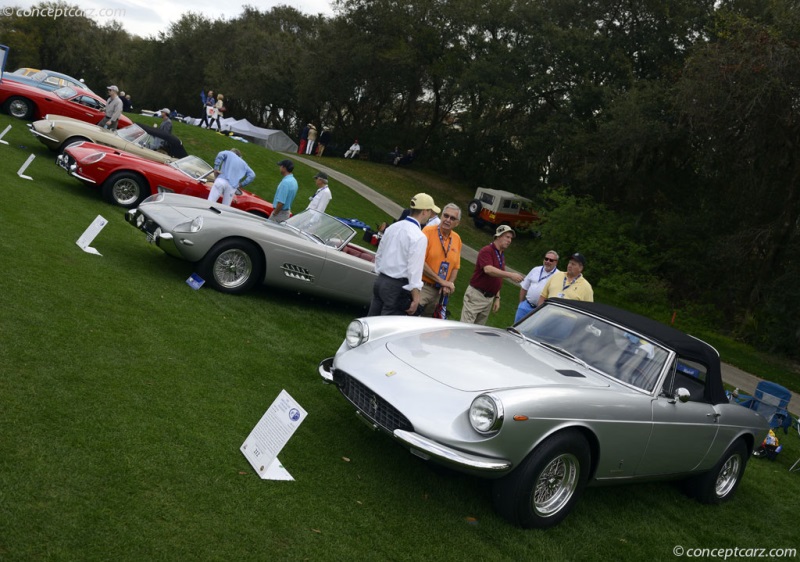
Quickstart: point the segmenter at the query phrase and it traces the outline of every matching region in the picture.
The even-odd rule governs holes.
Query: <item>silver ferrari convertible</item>
[[[749,457],[769,428],[763,416],[728,401],[722,385],[719,356],[711,345],[654,321],[607,305],[552,299],[516,325],[505,330],[436,319],[377,317],[354,319],[336,356],[322,361],[318,370],[324,381],[334,384],[370,427],[385,432],[417,456],[468,473],[493,479],[493,501],[498,512],[513,523],[526,528],[545,528],[558,524],[568,515],[587,484],[620,483],[649,480],[683,479],[688,490],[702,503],[720,503],[731,498],[741,481]]]
[[[374,280],[374,252],[351,243],[356,231],[332,216],[312,210],[304,211],[279,224],[250,213],[195,197],[161,192],[148,198],[137,208],[126,212],[126,220],[147,235],[147,239],[168,254],[197,264],[200,276],[215,289],[228,293],[241,293],[261,283],[363,305],[369,304]]]

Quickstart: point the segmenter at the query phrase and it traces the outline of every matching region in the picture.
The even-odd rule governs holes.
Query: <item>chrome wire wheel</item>
[[[574,455],[568,453],[557,456],[549,462],[539,475],[533,491],[532,500],[534,510],[542,517],[547,517],[560,511],[571,499],[577,487],[580,474],[580,463]]]
[[[140,199],[140,186],[135,180],[126,177],[115,182],[112,188],[112,195],[116,203],[122,206],[132,206]]]
[[[726,460],[718,474],[715,486],[715,492],[718,498],[722,498],[728,495],[736,485],[739,479],[742,459],[738,454],[733,454]]]
[[[219,286],[225,289],[236,289],[247,283],[252,276],[254,267],[251,257],[245,250],[238,248],[234,248],[221,252],[217,257],[213,266],[213,275],[216,282]]]

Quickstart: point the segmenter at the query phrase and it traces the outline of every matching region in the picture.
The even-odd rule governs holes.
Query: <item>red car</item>
[[[190,155],[166,164],[150,160],[110,147],[87,142],[82,142],[68,147],[57,159],[57,163],[73,176],[90,186],[100,186],[105,201],[127,208],[137,207],[147,196],[159,193],[175,193],[207,199],[213,182],[213,168],[199,157]],[[272,204],[245,190],[240,195],[234,196],[231,206],[266,218],[273,212]]]
[[[22,119],[42,119],[49,114],[66,116],[93,124],[97,124],[104,116],[106,101],[94,93],[69,86],[65,86],[52,91],[48,91],[12,80],[4,79],[0,81],[0,106],[11,116]],[[117,125],[121,128],[131,125],[132,121],[122,114]]]

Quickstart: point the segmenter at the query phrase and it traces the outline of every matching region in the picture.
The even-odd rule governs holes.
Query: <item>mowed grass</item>
[[[753,459],[733,501],[718,507],[700,506],[671,483],[588,489],[570,518],[552,531],[525,531],[509,526],[492,511],[490,483],[433,467],[360,423],[335,389],[320,383],[316,365],[338,348],[349,320],[363,313],[363,309],[265,288],[239,298],[185,285],[193,266],[166,256],[123,220],[123,212],[52,164],[54,156],[27,132],[23,123],[0,114],[0,131],[13,124],[0,147],[0,250],[3,264],[0,288],[0,559],[6,561],[51,560],[598,560],[672,559],[673,548],[797,547],[796,512],[800,475],[787,472],[800,453],[798,435],[779,435],[786,448],[775,462]],[[309,413],[279,457],[295,482],[261,481],[239,451],[240,445],[282,388],[287,390]],[[238,145],[258,175],[253,191],[270,200],[279,179],[275,162],[283,157],[259,147],[236,144],[216,134],[176,125],[189,150],[211,160],[218,149]],[[336,184],[331,213],[371,222],[383,221],[383,213]],[[74,242],[98,214],[110,220],[93,244],[103,257],[83,253]],[[312,194],[311,168],[297,166],[302,197]],[[27,172],[34,181],[18,178],[17,170],[31,152],[37,156]],[[507,302],[503,314],[514,315]]]

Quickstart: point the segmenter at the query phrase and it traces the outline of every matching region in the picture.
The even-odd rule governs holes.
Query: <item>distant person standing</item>
[[[207,95],[200,93],[203,98],[203,110],[200,123],[198,126],[202,127],[204,124],[207,129],[210,125],[208,120],[212,117],[212,113],[216,111],[214,107],[215,101],[214,94],[213,90],[209,90]]]
[[[465,292],[460,321],[465,322],[485,325],[491,312],[498,312],[500,305],[500,292],[502,287],[503,279],[509,279],[514,282],[521,282],[525,277],[519,273],[505,271],[505,252],[515,236],[514,230],[509,225],[501,225],[496,230],[493,242],[480,250],[472,277],[469,286]]]
[[[329,143],[331,138],[331,132],[323,128],[319,136],[318,141],[318,151],[317,156],[322,157],[326,147]]]
[[[305,127],[301,130],[300,137],[300,142],[298,146],[298,154],[305,154],[306,147],[307,145],[309,132],[311,125],[310,123],[305,125]]]
[[[357,138],[351,146],[344,154],[344,158],[353,158],[357,157],[360,151],[360,146]]]
[[[164,108],[159,111],[163,122],[160,123],[158,128],[159,130],[168,134],[172,134],[173,125],[170,116],[170,111],[168,108]]]
[[[318,133],[316,127],[312,124],[309,128],[306,148],[305,153],[307,155],[314,155]]]
[[[432,215],[440,212],[432,197],[424,193],[420,193],[411,198],[411,211],[408,217],[387,227],[377,251],[375,261],[375,270],[378,275],[373,286],[373,293],[368,316],[403,315],[412,315],[416,313],[420,300],[420,294],[423,284],[422,278],[427,244],[427,239],[421,230],[421,224],[425,224]]]
[[[519,304],[517,310],[514,321],[515,324],[537,307],[539,297],[545,285],[552,275],[559,272],[557,265],[559,257],[555,250],[550,250],[544,256],[542,265],[532,268],[521,284]]]
[[[99,126],[104,127],[112,131],[116,131],[117,129],[119,119],[122,114],[123,106],[121,99],[119,97],[119,90],[116,85],[112,85],[107,88],[109,96],[106,105],[104,116],[98,124]]]
[[[129,95],[126,95],[124,91],[121,91],[119,95],[121,101],[123,105],[123,112],[129,112],[132,110],[132,106]]]
[[[586,263],[585,257],[579,253],[574,253],[569,259],[566,272],[558,272],[552,276],[543,288],[537,304],[538,307],[544,303],[545,299],[554,297],[589,302],[593,302],[593,290],[591,285],[582,274]]]
[[[237,192],[255,179],[255,174],[243,159],[240,151],[236,148],[219,152],[215,159],[214,168],[217,176],[209,194],[208,200],[216,203],[220,196],[224,197],[221,204],[229,205]]]
[[[280,171],[282,178],[277,188],[275,196],[273,200],[273,211],[269,219],[277,222],[281,222],[291,217],[291,206],[297,194],[299,186],[293,174],[294,163],[287,159],[279,162]]]
[[[321,212],[325,212],[327,206],[332,199],[332,194],[328,184],[328,175],[324,172],[319,172],[313,177],[317,186],[317,190],[313,196],[310,199],[307,209],[315,210]]]
[[[221,131],[221,119],[226,109],[223,102],[224,98],[223,94],[218,94],[216,102],[214,104],[215,115],[217,126],[217,131]],[[211,124],[209,127],[213,126],[214,118],[213,116],[211,120]]]

